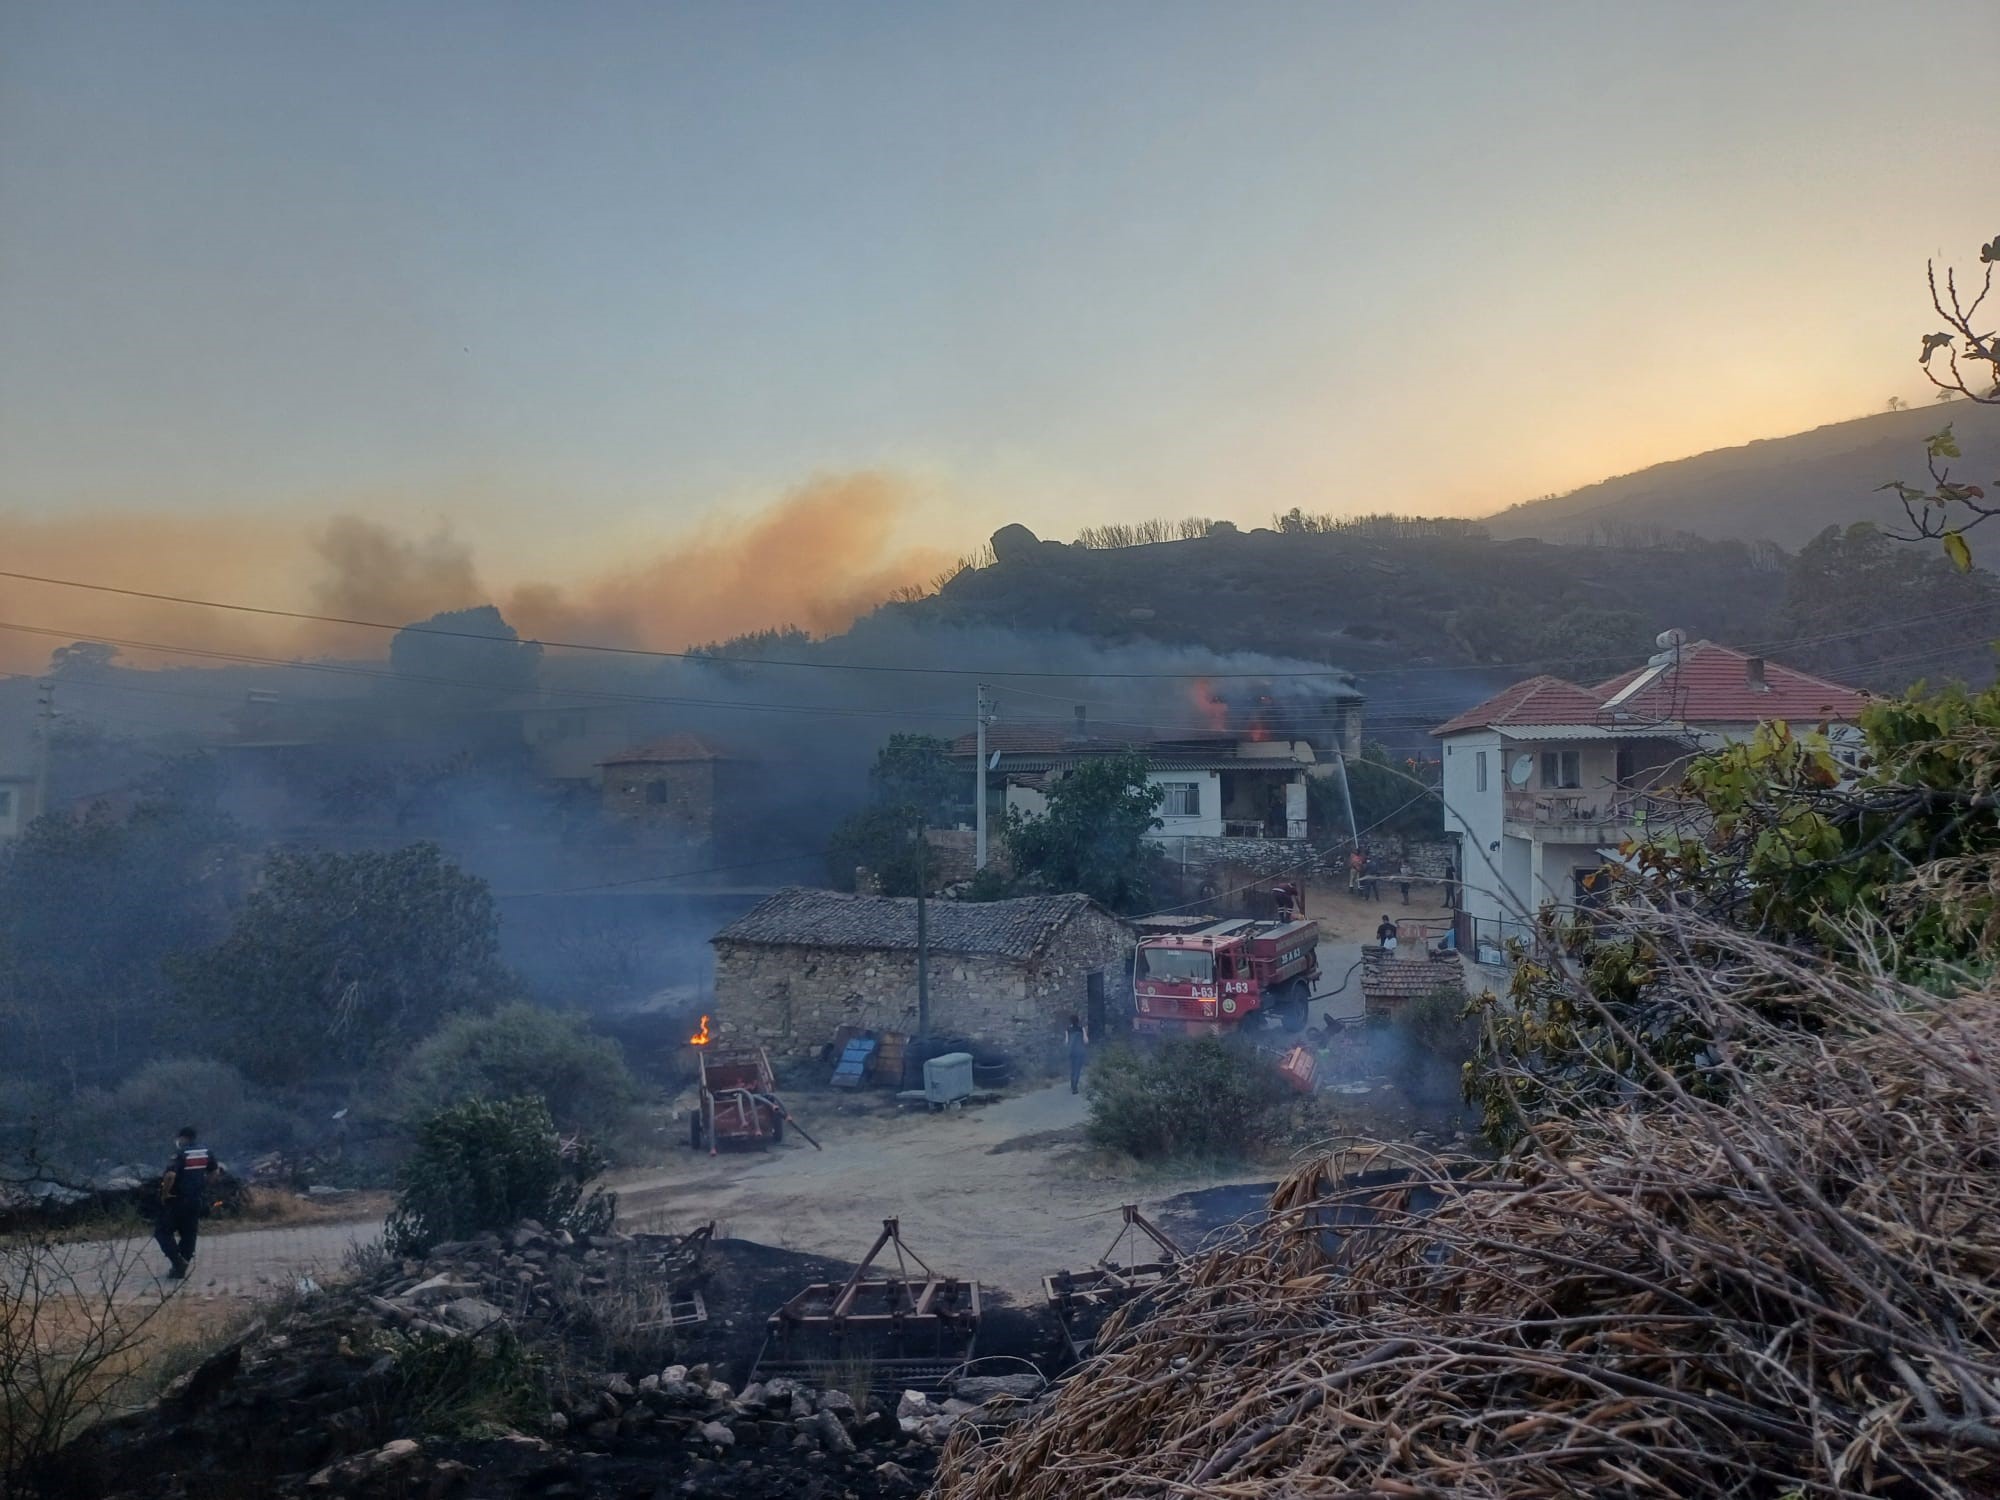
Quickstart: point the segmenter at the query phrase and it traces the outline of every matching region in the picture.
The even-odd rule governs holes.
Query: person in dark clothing
[[[1080,1081],[1087,1057],[1088,1038],[1085,1026],[1077,1015],[1071,1014],[1066,1030],[1066,1042],[1070,1073],[1070,1087],[1073,1095],[1080,1091]]]
[[[159,1211],[154,1238],[170,1261],[169,1279],[184,1279],[195,1252],[200,1217],[205,1209],[210,1173],[220,1167],[209,1150],[197,1143],[197,1134],[192,1126],[183,1126],[176,1136],[176,1151],[162,1174]]]
[[[1407,862],[1399,864],[1397,875],[1402,904],[1407,907],[1409,903],[1410,893],[1410,880]]]
[[[1448,861],[1445,868],[1443,878],[1443,903],[1446,909],[1456,911],[1458,904],[1458,879],[1455,864]]]
[[[1394,952],[1398,945],[1398,925],[1390,919],[1387,913],[1384,913],[1376,931],[1377,942],[1387,952]]]

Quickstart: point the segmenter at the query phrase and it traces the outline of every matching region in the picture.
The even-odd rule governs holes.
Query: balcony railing
[[[1596,827],[1621,826],[1657,820],[1669,815],[1677,806],[1674,800],[1651,792],[1617,788],[1602,788],[1594,790],[1506,790],[1504,794],[1504,815],[1507,821],[1543,827]]]

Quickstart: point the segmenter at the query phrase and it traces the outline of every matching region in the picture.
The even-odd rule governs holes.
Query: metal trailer
[[[712,1042],[696,1045],[700,1073],[698,1104],[690,1119],[690,1144],[696,1151],[706,1147],[713,1156],[721,1143],[768,1145],[782,1142],[788,1121],[817,1150],[820,1144],[793,1119],[775,1093],[775,1079],[767,1055],[761,1046],[724,1048]]]
[[[1088,1356],[1103,1322],[1113,1309],[1125,1305],[1161,1284],[1184,1254],[1174,1240],[1144,1216],[1133,1203],[1122,1206],[1123,1225],[1092,1268],[1081,1271],[1059,1271],[1043,1278],[1046,1299],[1061,1326],[1071,1357],[1079,1362]],[[1141,1234],[1152,1241],[1158,1258],[1142,1261],[1136,1259]],[[1130,1245],[1126,1260],[1117,1259],[1121,1246]]]
[[[821,1385],[861,1376],[879,1393],[891,1396],[905,1388],[941,1392],[954,1374],[973,1358],[981,1316],[980,1283],[937,1274],[901,1241],[898,1219],[888,1218],[870,1250],[844,1283],[810,1283],[769,1317],[766,1338],[752,1371],[752,1380],[784,1375]],[[892,1247],[897,1262],[894,1274],[875,1268],[878,1257]],[[922,1274],[912,1275],[911,1261]]]

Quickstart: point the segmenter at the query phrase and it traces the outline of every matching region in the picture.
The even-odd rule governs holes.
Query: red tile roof
[[[1499,725],[1524,725],[1529,726],[1594,723],[1602,710],[1602,695],[1562,679],[1544,674],[1519,682],[1430,731],[1434,736]]]
[[[694,734],[677,732],[619,752],[599,763],[603,765],[638,764],[664,764],[724,760],[733,758]]]
[[[1682,648],[1677,663],[1658,671],[1645,666],[1600,684],[1593,690],[1607,702],[1630,685],[1638,684],[1631,694],[1611,709],[1638,718],[1666,719],[1695,724],[1756,722],[1771,719],[1854,722],[1870,695],[1772,662],[1762,662],[1763,688],[1752,686],[1749,665],[1761,658],[1703,639]],[[1651,672],[1650,681],[1638,681]]]

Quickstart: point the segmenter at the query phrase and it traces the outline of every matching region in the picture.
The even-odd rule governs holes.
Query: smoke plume
[[[605,642],[670,651],[755,630],[793,625],[821,634],[838,631],[898,589],[933,577],[946,559],[933,549],[898,546],[893,533],[919,497],[894,475],[869,471],[812,478],[748,518],[709,520],[664,541],[653,554],[583,579],[495,579],[481,575],[471,543],[447,528],[415,536],[376,521],[342,513],[307,523],[230,515],[100,512],[47,520],[0,516],[0,555],[11,570],[148,591],[398,624],[481,603],[496,603],[524,637]],[[0,579],[0,622],[54,633],[0,629],[0,671],[36,672],[65,639],[107,639],[184,648],[183,655],[135,644],[121,646],[121,658],[132,666],[153,667],[215,651],[284,658],[315,655],[379,660],[388,646],[382,633]]]

